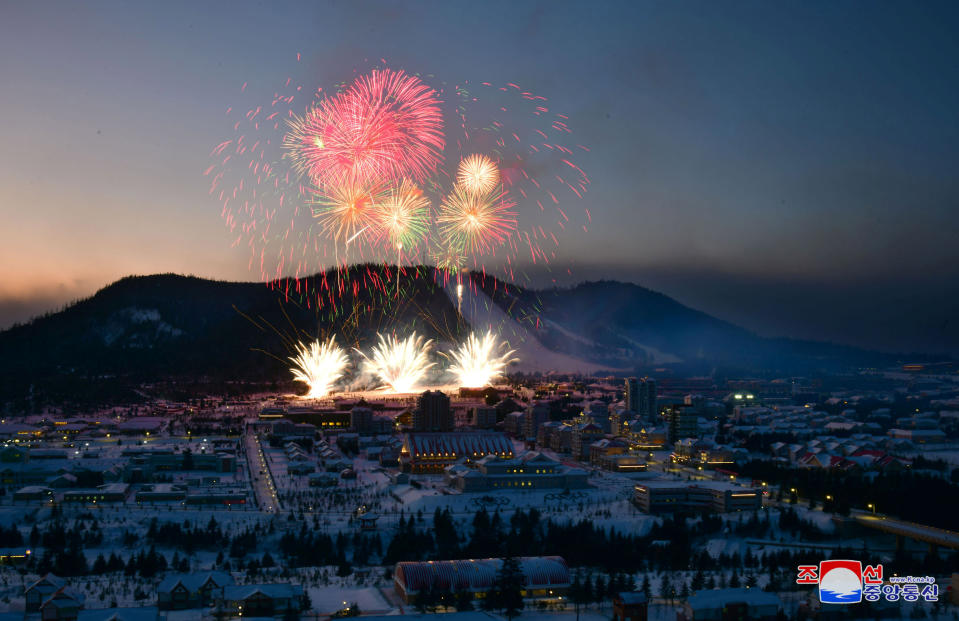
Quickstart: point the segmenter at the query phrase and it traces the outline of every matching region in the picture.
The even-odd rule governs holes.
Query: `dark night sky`
[[[511,2],[84,2],[0,2],[0,109],[4,119],[0,156],[0,327],[87,294],[125,274],[175,271],[219,278],[252,279],[243,250],[232,248],[202,175],[211,148],[229,134],[223,114],[244,81],[267,95],[292,69],[299,51],[318,84],[329,84],[364,59],[386,57],[395,68],[475,81],[517,82],[566,109],[581,140],[593,149],[588,159],[592,229],[563,243],[557,262],[579,279],[607,277],[637,282],[763,334],[821,338],[886,349],[959,352],[959,38],[959,4],[927,2]]]

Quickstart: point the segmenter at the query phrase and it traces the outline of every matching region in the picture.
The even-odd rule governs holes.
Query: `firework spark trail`
[[[329,393],[333,386],[343,375],[350,361],[343,350],[335,344],[335,337],[331,337],[326,343],[316,340],[309,344],[297,343],[296,347],[297,355],[288,359],[296,365],[291,368],[294,380],[301,381],[307,384],[309,388],[306,398],[323,398]]]
[[[444,355],[452,362],[448,371],[456,376],[458,385],[462,387],[477,388],[488,386],[497,378],[502,376],[508,364],[517,360],[512,357],[514,350],[506,350],[506,344],[498,341],[491,331],[487,331],[486,335],[481,338],[474,333],[470,334],[466,342],[454,351]]]
[[[346,240],[345,245],[349,245],[350,243],[356,239],[364,232],[369,229],[369,225],[368,225],[361,229],[354,234],[349,238]]]
[[[429,353],[433,340],[426,340],[414,332],[405,339],[399,339],[394,335],[385,336],[378,334],[378,344],[373,347],[369,356],[358,350],[356,351],[364,358],[364,370],[374,375],[382,384],[381,389],[399,393],[407,393],[413,391],[426,374],[435,364],[429,361]]]

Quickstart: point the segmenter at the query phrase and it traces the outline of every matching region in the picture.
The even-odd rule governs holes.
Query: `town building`
[[[916,428],[914,429],[891,429],[886,433],[890,438],[907,440],[915,444],[928,444],[941,443],[946,441],[947,437],[945,433],[939,429],[922,429]]]
[[[633,453],[605,455],[601,456],[596,464],[601,469],[614,472],[628,473],[643,472],[648,468],[646,460],[642,457]]]
[[[301,610],[303,591],[302,586],[285,583],[234,585],[224,587],[215,595],[214,614],[225,613],[235,617],[246,618],[285,616],[296,617]]]
[[[162,580],[157,588],[157,607],[161,610],[177,610],[190,609],[210,606],[213,602],[216,595],[223,587],[234,584],[234,580],[228,572],[211,571],[201,573],[169,575]]]
[[[572,456],[578,460],[585,461],[589,459],[589,453],[590,445],[604,436],[604,430],[598,425],[591,422],[577,424],[572,428],[571,443],[571,447]]]
[[[673,405],[667,410],[666,415],[668,434],[668,442],[674,443],[683,438],[693,437],[697,437],[699,433],[699,410],[695,406],[683,404],[681,405]]]
[[[634,486],[634,504],[644,513],[686,512],[725,513],[725,512],[758,510],[762,505],[762,491],[758,489],[746,488],[720,481],[698,481],[694,483],[678,481],[649,481]]]
[[[496,408],[492,406],[476,406],[471,409],[471,421],[472,425],[480,429],[490,429],[496,426],[497,416]]]
[[[613,610],[612,621],[647,621],[648,615],[648,599],[644,592],[621,592],[616,594],[612,600],[612,606]]]
[[[89,503],[104,503],[125,502],[130,486],[124,483],[112,483],[99,486],[95,488],[82,489],[72,489],[63,493],[63,502]]]
[[[540,402],[534,402],[527,407],[523,421],[523,439],[527,441],[536,441],[539,427],[550,420],[550,409],[548,404]]]
[[[362,406],[358,406],[351,409],[350,414],[350,429],[354,432],[363,434],[373,432],[373,421],[374,415],[371,408]]]
[[[587,474],[584,470],[569,467],[537,451],[530,451],[516,458],[506,458],[490,455],[477,461],[475,470],[458,465],[448,469],[446,478],[449,485],[463,492],[474,492],[495,489],[573,489],[587,487]]]
[[[625,403],[627,411],[634,413],[646,419],[650,419],[657,414],[656,404],[657,400],[657,395],[656,382],[649,378],[644,378],[638,379],[634,377],[626,378],[625,385]]]
[[[484,599],[496,583],[497,575],[503,563],[502,559],[483,559],[407,562],[397,563],[394,572],[394,587],[397,593],[406,604],[415,603],[418,594],[427,591],[469,592],[474,599]],[[521,557],[516,559],[523,577],[522,596],[527,599],[558,600],[567,593],[571,583],[568,566],[562,556],[544,557]]]
[[[405,472],[423,473],[430,472],[441,473],[448,466],[459,461],[475,461],[489,455],[507,458],[513,457],[513,444],[505,434],[496,432],[451,432],[449,433],[411,433],[407,435],[401,448],[399,458],[400,468]]]
[[[427,390],[418,397],[416,407],[413,411],[412,420],[412,427],[414,431],[425,432],[447,432],[454,429],[454,416],[450,406],[450,398],[441,391],[431,391]]]
[[[48,596],[40,605],[39,609],[41,621],[76,621],[80,612],[84,606],[85,597],[80,592],[68,587],[63,587]]]
[[[749,619],[763,621],[776,619],[782,603],[777,595],[755,588],[728,588],[725,589],[701,590],[687,599],[677,613],[677,621],[723,621],[737,619]]]
[[[591,443],[588,449],[589,453],[589,463],[594,466],[599,466],[601,461],[608,457],[626,454],[629,449],[628,442],[620,438],[604,438]]]
[[[506,414],[504,418],[504,431],[515,437],[523,436],[524,432],[525,411],[515,411]]]
[[[64,579],[50,573],[48,573],[25,588],[24,592],[25,600],[25,610],[27,613],[34,612],[38,612],[42,603],[49,597],[66,586]]]

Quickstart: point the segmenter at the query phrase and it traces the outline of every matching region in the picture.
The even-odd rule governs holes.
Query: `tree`
[[[579,573],[576,573],[569,589],[569,596],[571,601],[573,602],[577,621],[579,620],[580,607],[589,601],[589,598]]]
[[[457,534],[457,530],[452,518],[451,511],[447,508],[441,511],[438,507],[434,513],[433,522],[433,530],[437,551],[438,558],[457,558],[459,554],[458,546],[459,542]]]
[[[660,596],[663,598],[671,601],[673,589],[671,584],[667,575],[664,574],[663,578],[660,585]]]
[[[702,570],[697,570],[692,579],[691,590],[695,592],[702,590],[705,584],[705,577]]]
[[[602,575],[598,574],[595,577],[592,596],[593,596],[593,602],[600,604],[605,600],[606,594],[606,585],[603,580]]]
[[[642,584],[641,589],[648,601],[651,597],[652,592],[649,578],[648,574],[644,574],[644,578]]]
[[[518,561],[513,556],[506,556],[503,560],[494,586],[487,598],[491,600],[490,605],[493,609],[501,610],[510,621],[521,612],[525,604],[522,593],[524,577]]]

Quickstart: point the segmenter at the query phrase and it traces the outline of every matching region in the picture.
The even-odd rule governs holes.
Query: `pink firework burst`
[[[399,71],[376,70],[360,77],[346,90],[315,105],[302,117],[293,117],[284,143],[298,170],[307,175],[318,185],[367,184],[379,181],[397,180],[405,177],[422,181],[436,171],[444,145],[442,115],[436,93],[418,78]]]

